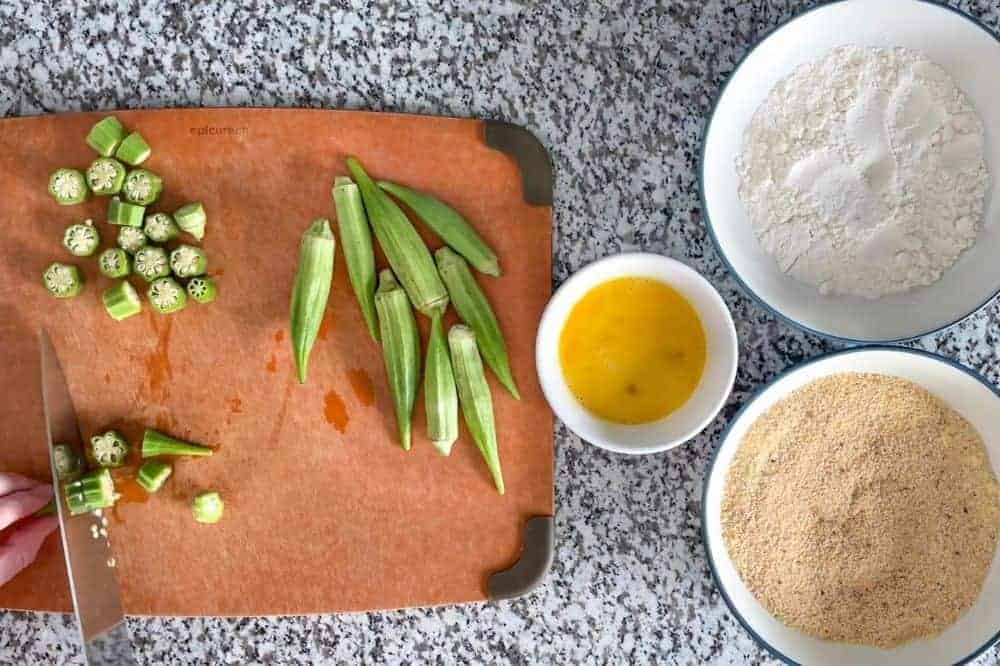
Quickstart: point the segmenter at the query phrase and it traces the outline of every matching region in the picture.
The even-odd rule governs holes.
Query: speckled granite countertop
[[[734,393],[721,418],[687,446],[667,454],[636,459],[612,455],[584,444],[561,427],[557,433],[557,549],[554,567],[545,585],[525,599],[496,604],[318,618],[130,620],[143,664],[192,664],[413,662],[754,664],[773,663],[732,618],[711,581],[700,539],[700,494],[705,466],[725,422],[754,389],[784,368],[833,346],[778,323],[743,295],[721,265],[702,226],[695,167],[701,133],[713,98],[739,58],[758,37],[808,4],[786,0],[495,2],[485,0],[409,2],[170,2],[113,16],[108,2],[66,11],[50,9],[58,3],[5,0],[0,6],[0,115],[13,116],[57,111],[133,107],[245,105],[361,108],[506,119],[530,127],[551,151],[556,172],[556,283],[597,257],[640,248],[680,258],[711,278],[734,312],[741,343],[741,364]],[[0,613],[0,664],[78,664],[72,621],[64,616]],[[960,360],[1000,382],[1000,305],[996,301],[966,322],[916,344]],[[1000,15],[998,0],[954,1],[997,31]],[[1000,647],[974,661],[977,666],[1000,663]]]

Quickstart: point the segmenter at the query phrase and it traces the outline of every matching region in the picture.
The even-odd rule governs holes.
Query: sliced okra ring
[[[207,217],[203,206],[201,202],[194,202],[185,205],[178,209],[174,214],[174,218],[180,229],[188,233],[200,241],[204,238]]]
[[[114,225],[123,226],[142,227],[145,211],[145,207],[120,200],[122,199],[116,196],[111,198],[109,206],[108,217],[108,222]]]
[[[48,190],[59,205],[72,205],[80,203],[88,199],[90,192],[84,174],[75,169],[61,168],[51,174],[48,185]]]
[[[215,282],[212,278],[205,276],[192,278],[187,284],[187,292],[190,297],[197,302],[202,304],[206,304],[215,300],[217,293],[217,286]]]
[[[151,148],[139,132],[132,132],[123,138],[115,153],[115,157],[129,165],[133,166],[137,166],[146,160],[151,155]]]
[[[88,219],[81,223],[76,223],[69,226],[64,233],[63,242],[63,247],[73,255],[80,257],[86,257],[94,254],[100,244],[100,236],[92,221]]]
[[[172,465],[163,461],[153,460],[145,463],[141,466],[137,474],[136,481],[149,493],[154,493],[160,490],[172,473]]]
[[[71,298],[76,296],[83,290],[83,277],[79,270],[76,266],[55,262],[49,266],[43,274],[43,283],[49,292],[57,298]]]
[[[167,314],[182,310],[187,304],[187,295],[185,289],[177,281],[170,277],[163,277],[153,281],[147,291],[147,297],[154,309],[159,313]]]
[[[111,157],[125,136],[125,129],[119,120],[114,116],[107,116],[93,125],[86,138],[86,143],[102,156]]]
[[[160,456],[183,456],[206,457],[212,456],[214,452],[212,448],[174,438],[170,436],[155,430],[147,429],[144,433],[141,454],[143,458],[152,458]]]
[[[127,252],[120,248],[108,248],[99,255],[98,262],[100,272],[105,276],[111,278],[120,278],[128,275],[131,271],[131,259]]]
[[[137,205],[146,206],[150,205],[156,201],[162,192],[162,178],[149,170],[139,168],[130,171],[126,177],[122,189],[122,193],[126,201]]]
[[[93,161],[87,170],[86,175],[87,183],[93,193],[97,195],[114,195],[120,191],[125,180],[126,174],[125,168],[119,161],[109,157],[100,157]]]
[[[146,236],[152,241],[158,243],[165,243],[170,241],[180,235],[180,229],[170,214],[162,212],[159,212],[146,216],[143,228]]]
[[[71,515],[78,515],[113,506],[118,498],[109,469],[104,468],[88,473],[75,481],[65,484],[63,490]]]
[[[84,469],[84,463],[82,458],[71,445],[63,443],[54,444],[52,455],[57,477],[61,481],[69,481],[77,477]]]
[[[123,281],[107,290],[101,295],[104,306],[109,315],[116,321],[121,321],[140,313],[142,309],[140,296],[133,286],[127,281]]]
[[[194,246],[183,244],[173,250],[170,254],[169,260],[171,269],[176,276],[182,278],[190,278],[204,274],[207,268],[207,256],[203,250]]]
[[[170,267],[168,257],[166,252],[163,248],[156,246],[146,246],[137,251],[134,256],[133,263],[133,271],[148,282],[152,282],[157,279],[166,277],[170,275]]]
[[[119,230],[117,242],[120,247],[130,254],[134,254],[147,245],[147,238],[141,229],[136,227],[122,226]]]
[[[212,491],[199,493],[194,499],[192,503],[192,511],[194,519],[199,523],[208,524],[213,524],[218,522],[222,518],[224,511],[224,503],[218,492]]]
[[[93,461],[102,468],[117,468],[124,464],[130,450],[130,445],[121,434],[114,430],[110,430],[102,434],[90,438],[90,451]]]

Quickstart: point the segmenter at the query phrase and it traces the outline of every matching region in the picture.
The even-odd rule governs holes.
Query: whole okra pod
[[[452,303],[463,322],[472,328],[475,333],[483,358],[503,385],[517,400],[521,398],[510,367],[507,347],[497,319],[486,296],[476,281],[464,259],[449,248],[443,247],[436,251],[435,256],[440,274],[446,285]]]
[[[378,324],[374,300],[376,285],[376,273],[374,253],[371,234],[359,188],[350,178],[343,176],[335,178],[333,193],[344,257],[346,262],[349,279],[370,334],[375,341],[379,341]]]
[[[452,365],[444,332],[442,320],[443,315],[439,313],[432,318],[431,330],[427,350],[424,379],[424,390],[427,430],[428,437],[442,455],[449,455],[454,443],[458,437],[458,399]]]
[[[447,304],[448,295],[426,245],[404,213],[394,201],[371,180],[356,157],[348,157],[347,164],[359,187],[368,217],[380,245],[391,267],[417,310],[429,317],[438,311],[443,311]]]
[[[290,322],[291,338],[299,383],[304,384],[307,379],[309,358],[324,316],[333,276],[336,243],[327,219],[318,219],[313,222],[302,237],[298,270],[292,292],[290,311]]]
[[[492,401],[489,386],[486,380],[477,344],[475,333],[468,326],[457,324],[450,329],[448,339],[460,403],[465,422],[485,461],[499,493],[504,494],[505,490],[500,461]]]
[[[455,210],[443,202],[431,196],[395,183],[379,180],[378,185],[411,208],[422,221],[429,227],[449,246],[465,258],[477,271],[496,277],[502,274],[496,254],[472,226]]]
[[[383,352],[390,389],[393,398],[401,445],[404,450],[411,450],[411,421],[420,373],[420,338],[413,312],[406,292],[402,289],[389,269],[384,269],[379,275],[379,286],[375,294],[375,303],[379,320]]]

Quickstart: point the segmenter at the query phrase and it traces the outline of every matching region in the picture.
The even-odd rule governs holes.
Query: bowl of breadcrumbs
[[[791,369],[758,393],[732,422],[708,471],[705,484],[703,527],[706,549],[716,582],[733,613],[753,636],[780,659],[801,664],[955,664],[980,653],[1000,638],[1000,426],[1000,395],[984,378],[944,358],[914,349],[863,347],[823,356]]]

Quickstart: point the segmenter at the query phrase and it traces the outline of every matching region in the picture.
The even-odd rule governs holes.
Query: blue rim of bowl
[[[789,658],[761,637],[736,608],[719,577],[709,544],[706,515],[707,497],[709,485],[720,451],[727,440],[732,429],[750,405],[784,377],[816,362],[838,356],[871,351],[886,351],[927,357],[954,367],[980,382],[1000,398],[1000,390],[978,372],[954,360],[941,355],[923,350],[900,347],[886,344],[872,344],[829,352],[798,363],[782,371],[760,388],[748,399],[731,420],[721,435],[718,446],[710,459],[703,482],[702,503],[700,514],[702,539],[709,568],[716,588],[721,595],[731,613],[756,642],[774,657],[790,666],[800,666],[800,664]],[[985,644],[954,664],[953,666],[961,666],[980,656],[992,647],[1000,642],[1000,630],[985,642]]]
[[[699,155],[698,177],[699,193],[706,229],[717,254],[742,290],[769,313],[779,320],[801,330],[831,341],[849,344],[891,344],[907,342],[939,332],[963,321],[989,305],[1000,293],[1000,288],[980,304],[965,314],[948,323],[920,333],[892,339],[870,339],[845,337],[812,328],[784,314],[766,301],[747,284],[731,264],[716,236],[708,209],[704,188],[705,154],[708,136],[719,104],[729,84],[739,71],[747,58],[765,41],[778,31],[796,20],[813,12],[849,0],[827,0],[817,5],[797,14],[776,26],[757,39],[738,62],[719,90],[704,128]],[[939,0],[911,0],[919,3],[931,5],[948,10],[966,19],[981,29],[1000,44],[1000,35],[972,15],[961,9],[950,6]]]

